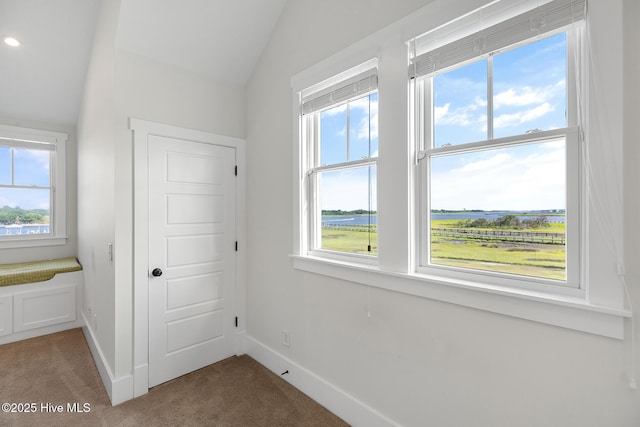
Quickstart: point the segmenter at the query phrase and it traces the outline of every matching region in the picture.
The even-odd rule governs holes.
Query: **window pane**
[[[0,188],[0,236],[6,235],[27,234],[46,234],[50,233],[50,191],[41,189],[14,189]]]
[[[377,93],[372,94],[349,103],[350,116],[349,161],[373,157],[377,157],[378,153],[378,100]]]
[[[50,184],[50,151],[20,148],[14,148],[14,165],[15,169],[14,176],[14,185],[27,186],[33,186],[48,187]]]
[[[378,147],[378,111],[377,92],[324,111],[320,113],[320,161],[317,165],[329,165],[373,157],[377,157]]]
[[[348,116],[347,109],[347,104],[343,104],[320,113],[320,134],[319,138],[320,156],[320,160],[319,165],[330,165],[347,161],[347,120]]]
[[[373,255],[377,253],[376,176],[376,166],[371,166],[361,167],[331,171],[320,172],[318,179],[319,194],[318,198],[322,215],[321,228],[322,226],[320,248],[335,251]]]
[[[566,110],[567,93],[566,89],[567,61],[566,33],[561,33],[494,56],[493,63],[494,87],[493,101],[494,107],[494,138],[525,134],[529,132],[567,127]]]
[[[0,185],[11,185],[11,147],[4,147],[0,146]]]
[[[566,140],[562,139],[510,147],[430,157],[430,184],[431,188],[430,259],[431,264],[555,279],[566,280],[566,229],[565,225],[566,203]]]
[[[481,60],[451,71],[437,75],[433,79],[433,134],[433,148],[483,140],[487,140],[487,60]]]

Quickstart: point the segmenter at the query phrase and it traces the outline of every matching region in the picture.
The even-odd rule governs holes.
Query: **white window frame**
[[[46,235],[26,235],[4,236],[0,237],[0,249],[11,248],[40,247],[66,244],[67,238],[66,227],[66,143],[68,136],[64,133],[5,125],[0,125],[0,138],[14,142],[16,146],[31,144],[36,147],[38,143],[47,145],[51,151],[50,164],[50,229],[51,233]]]
[[[487,107],[488,127],[486,140],[443,147],[434,147],[431,137],[433,99],[432,92],[433,73],[412,80],[415,99],[414,117],[418,142],[417,191],[415,196],[418,201],[417,223],[415,227],[418,231],[418,244],[416,268],[417,273],[448,277],[454,279],[494,284],[530,290],[543,290],[564,295],[584,296],[583,273],[580,265],[582,257],[582,244],[585,240],[583,224],[584,200],[584,173],[581,166],[581,134],[576,122],[578,108],[575,90],[576,85],[572,61],[579,53],[575,51],[576,41],[574,32],[561,28],[542,36],[546,38],[567,31],[567,127],[528,134],[517,135],[501,138],[493,138],[492,106],[492,72],[487,73],[488,82]],[[469,152],[506,147],[514,147],[537,142],[542,142],[560,138],[565,138],[566,162],[566,255],[566,281],[561,281],[467,268],[439,265],[430,263],[431,244],[430,239],[431,208],[429,204],[430,196],[430,158],[448,154]],[[535,37],[493,52],[489,52],[462,63],[453,65],[440,71],[444,73],[482,59],[490,59],[491,55],[535,42],[539,38]]]
[[[479,20],[493,19],[492,25],[520,12],[532,3],[519,0],[473,0],[457,2],[436,0],[430,4],[307,68],[291,77],[292,98],[293,202],[293,236],[291,257],[294,269],[415,297],[431,299],[517,318],[617,339],[625,339],[625,323],[632,315],[626,305],[619,275],[625,268],[620,264],[621,254],[614,254],[600,241],[613,235],[622,240],[622,206],[611,205],[610,221],[614,226],[613,232],[602,232],[592,205],[585,206],[583,254],[584,290],[580,295],[565,295],[543,287],[533,290],[417,272],[416,212],[417,152],[409,137],[413,128],[409,115],[410,95],[407,78],[407,41],[432,30],[444,29],[438,37],[443,43],[453,40],[450,29],[468,27],[470,33],[477,31]],[[379,248],[377,264],[329,259],[310,255],[306,250],[308,212],[304,163],[306,146],[301,144],[300,93],[304,89],[374,57],[378,58],[380,129],[378,173]],[[594,55],[589,62],[608,61],[616,66],[600,68],[596,81],[589,81],[586,97],[604,93],[607,97],[598,100],[597,110],[607,111],[609,119],[597,133],[586,128],[586,152],[603,142],[598,134],[607,133],[606,151],[615,163],[622,159],[622,78],[619,64],[622,60],[621,33],[611,30],[622,26],[622,0],[589,0],[588,26],[591,33],[589,53]],[[622,184],[622,174],[611,174],[610,166],[598,156],[592,159],[590,179],[596,180],[603,193],[617,191]],[[596,105],[588,105],[587,118],[594,119]]]
[[[378,157],[369,157],[365,159],[352,160],[329,165],[318,165],[316,161],[319,157],[319,141],[320,113],[326,109],[345,104],[353,100],[367,96],[377,91],[377,87],[373,89],[366,89],[353,96],[346,96],[337,102],[325,101],[322,109],[309,112],[305,111],[305,105],[310,104],[307,99],[321,98],[337,87],[362,80],[373,78],[377,81],[377,59],[373,58],[305,88],[299,91],[296,99],[297,115],[296,119],[299,124],[300,135],[298,144],[301,148],[302,155],[300,167],[303,174],[303,182],[301,186],[305,188],[303,195],[304,213],[305,220],[300,222],[306,224],[299,229],[302,235],[301,240],[300,252],[315,257],[348,262],[363,263],[374,266],[377,262],[377,255],[371,255],[336,251],[321,248],[321,208],[318,202],[319,191],[318,176],[323,172],[344,169],[351,170],[363,167],[377,167]]]

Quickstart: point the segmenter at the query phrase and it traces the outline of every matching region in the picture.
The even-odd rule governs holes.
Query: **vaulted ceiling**
[[[21,41],[21,46],[13,48],[0,42],[0,117],[15,122],[39,122],[55,124],[76,125],[93,38],[100,7],[100,0],[0,0],[0,36],[12,35]],[[122,0],[116,44],[118,48],[163,63],[207,76],[219,82],[237,85],[245,85],[270,37],[287,0]]]

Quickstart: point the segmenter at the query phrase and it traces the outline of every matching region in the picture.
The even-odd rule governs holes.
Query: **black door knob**
[[[152,270],[152,274],[154,277],[158,277],[162,275],[163,273],[161,269],[160,268],[156,268]]]

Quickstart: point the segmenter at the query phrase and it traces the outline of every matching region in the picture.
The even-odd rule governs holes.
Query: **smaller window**
[[[378,99],[376,69],[371,69],[345,79],[324,89],[305,95],[302,100],[302,111],[303,143],[308,154],[306,172],[308,193],[307,202],[309,209],[308,251],[321,255],[353,255],[373,256],[377,255],[377,202],[376,198],[378,145],[377,124]]]
[[[0,126],[0,247],[13,247],[63,244],[66,232],[65,222],[64,173],[64,162],[66,135],[58,133],[5,126]]]

